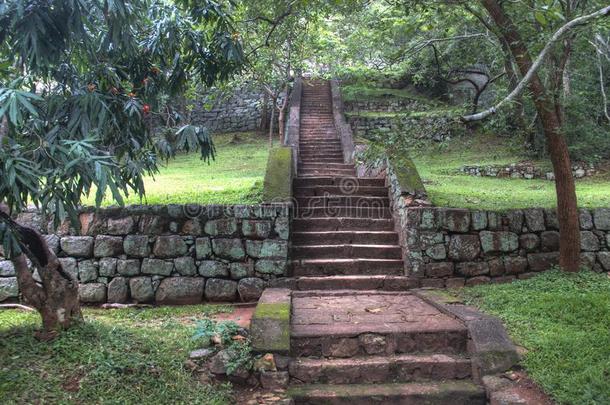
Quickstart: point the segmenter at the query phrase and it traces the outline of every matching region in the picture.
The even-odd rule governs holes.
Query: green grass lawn
[[[0,402],[4,404],[49,403],[158,404],[180,403],[213,405],[231,403],[231,387],[227,385],[204,385],[198,382],[183,365],[189,351],[197,348],[193,339],[194,321],[216,313],[233,311],[229,306],[200,305],[196,306],[106,310],[89,308],[84,310],[86,322],[62,334],[52,342],[44,343],[34,339],[34,330],[39,327],[39,314],[14,310],[0,310]]]
[[[480,286],[464,289],[457,293],[468,303],[475,305],[503,320],[516,343],[526,348],[527,352],[524,356],[522,363],[531,377],[543,387],[545,391],[561,404],[585,405],[610,404],[610,278],[605,274],[596,274],[588,271],[577,274],[567,274],[556,271],[550,271],[528,280],[519,281],[509,284]]]
[[[213,136],[217,151],[216,159],[208,164],[201,160],[199,153],[183,154],[169,161],[154,178],[150,177],[145,179],[146,198],[141,202],[138,196],[131,195],[126,198],[125,204],[171,204],[195,203],[204,204],[255,204],[260,202],[262,194],[262,186],[268,155],[268,140],[264,135],[253,133],[240,133],[238,134],[221,134]],[[85,205],[94,205],[94,195],[83,200]],[[109,197],[104,201],[104,205],[117,204]]]
[[[411,155],[424,182],[430,198],[433,204],[441,206],[496,210],[519,208],[543,207],[548,208],[556,206],[556,199],[554,182],[540,179],[519,179],[470,176],[457,171],[464,165],[496,165],[516,163],[527,158],[521,154],[522,146],[511,146],[507,140],[491,136],[478,135],[470,137],[460,137],[439,145],[434,145],[412,151]],[[578,180],[576,184],[579,206],[584,207],[610,207],[610,175],[605,172],[592,177]],[[541,167],[550,167],[550,162],[544,160],[535,162]]]

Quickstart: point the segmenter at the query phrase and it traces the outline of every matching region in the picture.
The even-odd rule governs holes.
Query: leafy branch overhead
[[[0,128],[0,164],[5,175],[0,178],[0,198],[12,212],[21,210],[29,204],[40,206],[62,218],[69,214],[74,215],[83,195],[95,193],[98,205],[108,191],[118,203],[128,192],[144,196],[143,175],[156,173],[160,160],[173,156],[177,147],[188,150],[200,150],[203,159],[214,158],[214,147],[209,133],[204,129],[183,122],[179,130],[172,133],[153,131],[160,114],[171,100],[182,93],[190,82],[199,82],[208,86],[230,78],[241,69],[243,58],[242,46],[233,28],[228,9],[213,1],[179,1],[172,3],[150,0],[99,2],[91,0],[35,2],[27,0],[7,0],[0,5],[0,115],[3,119]]]

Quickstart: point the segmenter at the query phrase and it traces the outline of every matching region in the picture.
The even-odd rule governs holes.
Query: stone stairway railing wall
[[[287,275],[288,243],[290,228],[291,204],[281,204],[270,206],[200,206],[196,205],[134,206],[86,211],[80,214],[81,231],[77,232],[66,222],[57,227],[37,212],[24,212],[16,218],[19,223],[35,228],[44,235],[50,246],[58,255],[64,268],[79,280],[81,301],[86,303],[133,302],[168,304],[188,304],[206,301],[256,301],[270,280]],[[13,264],[0,256],[0,301],[16,299],[19,295]]]
[[[402,225],[406,231],[407,263],[411,276],[419,278],[423,287],[461,287],[493,282],[504,282],[527,278],[558,264],[559,233],[557,215],[555,209],[529,209],[501,212],[431,207],[411,207],[406,209],[406,220]],[[610,209],[580,209],[581,245],[581,260],[583,265],[597,271],[610,271]]]

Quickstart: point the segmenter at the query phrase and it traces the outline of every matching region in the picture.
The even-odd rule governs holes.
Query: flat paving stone
[[[441,312],[418,297],[407,292],[357,291],[313,291],[309,292],[293,292],[291,334],[296,337],[353,336],[365,333],[387,334],[394,333],[460,331],[465,330],[465,326],[459,321]]]

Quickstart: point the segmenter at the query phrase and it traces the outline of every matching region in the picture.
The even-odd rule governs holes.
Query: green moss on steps
[[[292,155],[292,149],[289,147],[280,147],[270,150],[268,160],[265,176],[263,192],[263,202],[280,202],[289,201],[292,196],[292,180],[293,176]]]
[[[252,347],[254,351],[263,353],[272,352],[287,354],[290,350],[290,316],[291,308],[289,291],[284,292],[280,290],[279,293],[264,293],[256,308],[255,312],[252,318],[250,330],[251,334]],[[269,288],[266,292],[270,292]]]

